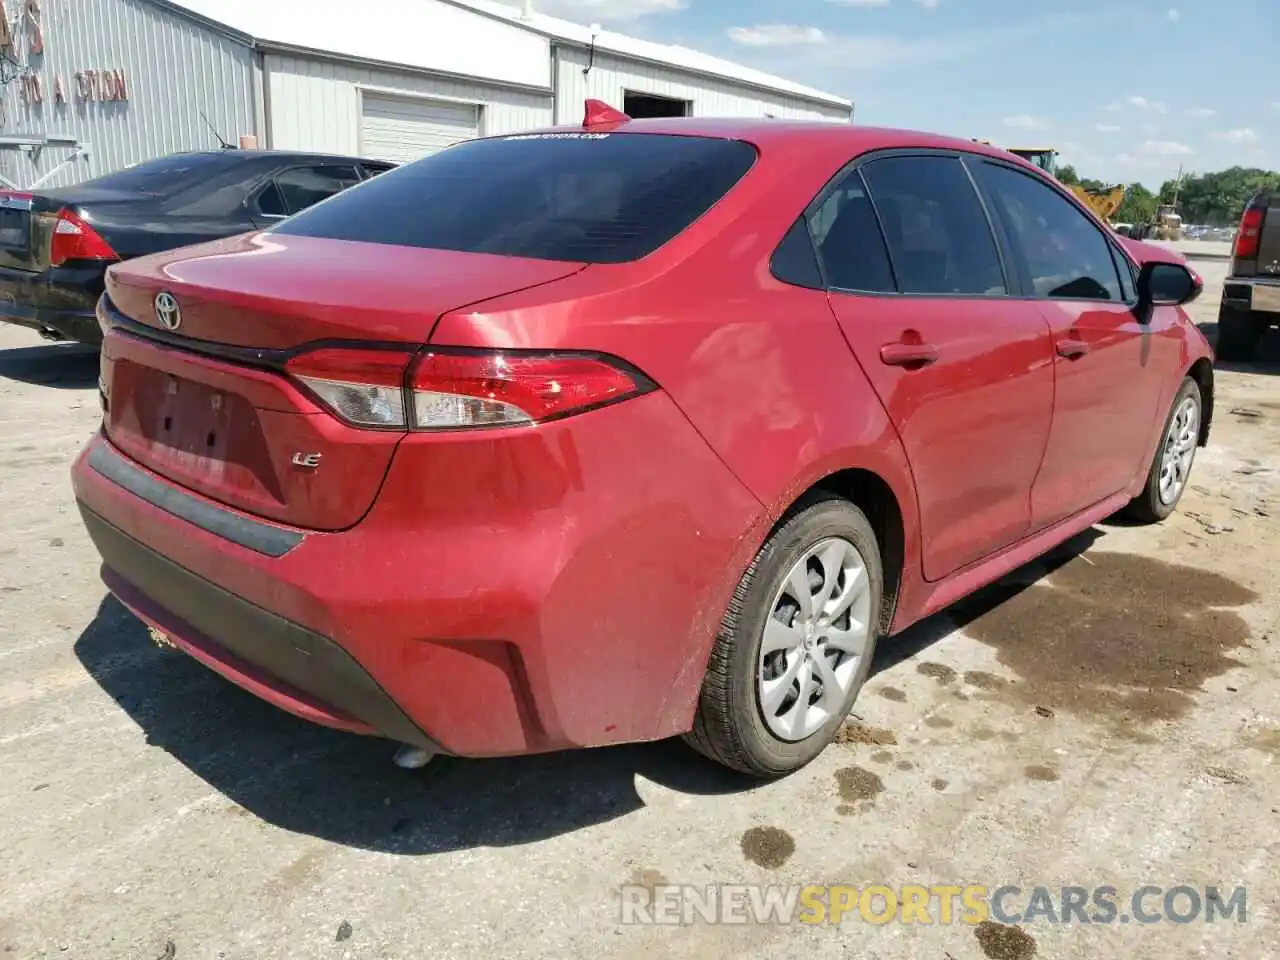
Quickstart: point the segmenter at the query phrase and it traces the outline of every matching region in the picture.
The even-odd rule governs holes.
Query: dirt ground
[[[496,762],[438,760],[417,773],[393,768],[386,744],[313,728],[253,699],[180,654],[157,648],[99,584],[96,557],[72,505],[67,465],[97,424],[95,356],[5,328],[0,337],[0,713],[0,956],[106,960],[449,957],[820,958],[1266,958],[1280,955],[1275,858],[1280,852],[1280,655],[1275,599],[1280,494],[1280,340],[1248,369],[1220,370],[1212,445],[1200,452],[1181,511],[1158,529],[1102,524],[1057,554],[885,645],[847,735],[801,774],[762,788],[718,772],[675,742]],[[1247,888],[1247,920],[1172,924],[918,924],[622,926],[622,887],[670,884],[944,884],[1115,887],[1124,895],[1140,885]],[[1225,264],[1200,262],[1208,289],[1193,309],[1211,333]]]

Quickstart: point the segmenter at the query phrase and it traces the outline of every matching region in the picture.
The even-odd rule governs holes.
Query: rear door
[[[810,222],[831,292],[831,303],[848,342],[881,399],[900,436],[911,465],[921,511],[924,575],[935,581],[1018,540],[1029,529],[1029,493],[1047,443],[1052,407],[1052,351],[1047,324],[1036,305],[1012,297],[996,235],[962,162],[955,155],[914,155],[877,158],[852,169],[811,211]]]
[[[1052,431],[1044,462],[1032,493],[1032,527],[1041,529],[1075,514],[1128,487],[1145,456],[1158,402],[1170,376],[1169,333],[1177,315],[1169,308],[1158,308],[1140,319],[1126,260],[1122,277],[1114,245],[1102,227],[1057,190],[1034,175],[991,159],[970,164],[1008,234],[1014,261],[1050,328],[1055,348],[1056,394]]]

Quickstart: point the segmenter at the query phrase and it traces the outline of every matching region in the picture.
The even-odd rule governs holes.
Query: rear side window
[[[1008,292],[996,240],[978,195],[961,162],[953,157],[896,157],[873,161],[861,169],[882,225],[901,293],[934,295],[1001,295]]]
[[[143,162],[87,182],[95,187],[157,197],[168,197],[179,191],[243,165],[243,159],[232,150],[225,153],[205,153],[175,154]]]
[[[1097,227],[1075,206],[1048,186],[1029,175],[998,164],[980,163],[975,168],[1003,221],[1016,254],[1023,258],[1035,295],[1050,299],[1122,300],[1122,290],[1110,244]]]
[[[283,234],[542,259],[616,264],[644,257],[676,236],[724,196],[753,165],[756,149],[742,141],[652,134],[565,134],[526,135],[468,141],[378,176],[360,188],[307,211],[272,229]]]
[[[361,181],[354,166],[318,166],[288,169],[280,173],[263,189],[258,198],[258,207],[261,213],[270,216],[285,216],[299,212]]]
[[[853,170],[809,217],[809,226],[830,286],[851,291],[880,292],[894,292],[896,288],[888,254],[877,218],[860,173]]]

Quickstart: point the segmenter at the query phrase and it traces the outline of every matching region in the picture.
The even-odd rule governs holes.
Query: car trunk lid
[[[383,356],[410,356],[426,342],[439,315],[477,302],[569,276],[583,265],[271,235],[236,238],[118,264],[108,274],[102,366],[106,434],[118,448],[146,467],[180,485],[239,510],[302,528],[337,531],[357,523],[372,505],[404,428],[371,429],[340,420],[284,368],[289,359],[318,348],[377,346]],[[156,306],[162,293],[178,306],[176,315]]]
[[[118,191],[68,188],[64,190],[27,192],[0,189],[0,267],[34,273],[43,271],[54,265],[53,243],[60,219],[71,219],[60,228],[95,243],[105,243],[92,227],[96,212],[108,212],[109,206],[143,197]],[[94,250],[93,259],[118,259],[108,247]]]

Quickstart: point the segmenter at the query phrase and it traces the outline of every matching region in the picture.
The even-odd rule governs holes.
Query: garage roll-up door
[[[479,135],[479,109],[473,105],[376,95],[365,92],[362,99],[361,153],[366,158],[405,163],[439,151],[453,144]]]

